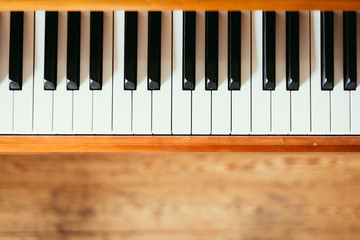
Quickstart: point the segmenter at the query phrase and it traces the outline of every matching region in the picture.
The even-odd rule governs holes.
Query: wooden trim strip
[[[5,153],[57,152],[360,152],[360,137],[346,136],[287,136],[285,137],[275,136],[176,136],[0,136],[0,152]]]
[[[1,11],[23,11],[46,10],[66,11],[75,10],[85,11],[94,10],[138,10],[175,10],[179,9],[188,10],[275,10],[360,10],[360,0],[271,0],[166,0],[100,0],[15,0],[1,1],[0,8]]]

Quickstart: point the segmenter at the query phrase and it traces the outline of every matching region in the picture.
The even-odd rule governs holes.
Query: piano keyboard
[[[356,43],[360,36],[360,18],[356,12],[326,12],[314,11],[286,12],[282,11],[272,12],[253,11],[231,12],[224,11],[212,12],[199,11],[193,12],[174,11],[152,12],[53,12],[38,11],[34,12],[0,12],[0,134],[67,134],[172,135],[360,135],[360,91],[357,84],[360,50]]]

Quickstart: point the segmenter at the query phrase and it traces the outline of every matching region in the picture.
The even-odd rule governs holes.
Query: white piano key
[[[66,85],[67,54],[67,12],[58,12],[58,56],[57,79],[57,87],[55,92],[54,90],[53,128],[54,133],[59,134],[67,134],[72,133],[73,107],[73,91],[68,91]]]
[[[80,83],[79,90],[74,91],[73,94],[74,95],[73,104],[74,109],[73,112],[73,132],[77,134],[88,134],[92,133],[93,127],[92,114],[92,110],[93,96],[89,86],[89,71],[90,37],[90,12],[81,12],[81,18],[80,53]]]
[[[33,127],[33,70],[34,34],[34,12],[24,12],[23,39],[23,83],[21,91],[14,91],[14,133],[20,133],[25,134],[32,133]]]
[[[172,99],[172,130],[173,134],[191,134],[191,91],[182,91],[182,64],[183,29],[183,11],[173,11],[173,70]]]
[[[161,77],[160,90],[152,91],[152,130],[153,134],[171,134],[171,89],[172,85],[171,80],[171,37],[172,21],[171,11],[162,11],[161,14]]]
[[[290,91],[286,91],[286,14],[283,10],[275,13],[276,29],[276,44],[275,48],[276,66],[276,72],[275,76],[276,86],[274,91],[272,91],[271,111],[272,119],[271,134],[282,134],[287,135],[290,131]]]
[[[37,134],[47,134],[52,133],[53,127],[53,95],[54,91],[44,90],[44,73],[45,39],[45,11],[35,11],[35,21],[36,25],[35,32],[35,53],[34,92],[34,127],[33,131]]]
[[[310,41],[309,30],[309,11],[300,11],[299,14],[299,55],[299,91],[291,91],[291,121],[292,119],[291,128],[291,134],[309,134],[311,121],[310,114],[311,109],[310,98],[310,66],[309,62],[310,58],[309,51],[310,46],[309,39]]]
[[[93,132],[96,134],[108,134],[112,132],[112,73],[113,35],[113,12],[107,11],[103,13],[103,77],[102,90],[93,90]]]
[[[152,134],[151,125],[152,127],[151,121],[152,119],[151,114],[151,92],[147,88],[147,66],[148,26],[148,13],[143,11],[138,13],[138,52],[137,89],[133,91],[133,130],[134,134]]]
[[[132,91],[124,91],[124,52],[125,12],[123,11],[116,11],[114,14],[114,66],[113,89],[113,129],[115,134],[132,134]]]
[[[10,12],[2,12],[0,15],[0,54],[0,111],[2,114],[0,118],[0,134],[8,134],[12,133],[13,127],[13,91],[9,91],[9,51],[10,29]]]
[[[310,42],[311,46],[311,105],[311,134],[326,134],[330,133],[331,126],[330,125],[330,91],[321,91],[321,49],[320,44],[321,36],[320,11],[312,11],[311,14],[311,21],[310,25],[311,27],[310,34],[311,38]]]
[[[212,91],[212,129],[211,133],[216,134],[229,135],[231,130],[231,91],[228,90],[228,16],[227,11],[219,11],[219,35],[218,37],[219,45],[218,76],[218,91]]]
[[[263,52],[262,54],[263,48],[262,46],[263,42],[263,26],[262,11],[254,11],[252,14],[252,82],[252,130],[251,134],[269,134],[271,125],[271,112],[270,114],[271,100],[270,91],[263,91],[263,84],[262,75],[263,67],[262,61]]]
[[[211,132],[211,91],[205,90],[205,11],[196,11],[196,54],[195,52],[196,61],[195,90],[192,91],[192,134],[202,134],[209,135]]]
[[[359,105],[360,101],[360,89],[359,85],[360,81],[360,47],[358,43],[357,46],[357,50],[356,48],[357,54],[357,87],[355,91],[351,91],[350,93],[351,99],[351,134],[360,134],[360,109]],[[360,12],[356,12],[356,29],[357,27],[356,33],[356,37],[358,41],[360,38]]]
[[[233,135],[244,134],[249,134],[251,131],[251,66],[251,25],[251,13],[248,11],[242,11],[241,14],[241,86],[240,91],[231,91],[232,105],[232,123],[231,132]]]
[[[334,88],[331,92],[331,134],[348,134],[350,131],[350,95],[349,91],[344,91],[343,72],[343,14],[339,11],[335,11],[334,14]]]

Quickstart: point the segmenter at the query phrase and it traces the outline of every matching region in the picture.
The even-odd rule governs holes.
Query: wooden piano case
[[[136,240],[198,240],[202,239],[211,240],[302,240],[315,239],[319,240],[360,239],[360,164],[359,159],[360,137],[355,136],[151,136],[0,136],[0,240],[41,239],[78,240],[113,240],[117,239]],[[136,10],[169,10],[173,9],[200,10],[360,10],[360,0],[334,0],[259,0],[255,1],[243,0],[135,0],[104,0],[100,1],[82,0],[10,0],[1,2],[0,10],[113,10],[117,9]]]

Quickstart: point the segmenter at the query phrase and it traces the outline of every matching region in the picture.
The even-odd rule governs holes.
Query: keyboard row
[[[205,12],[205,89],[217,91],[218,87],[219,37],[228,37],[228,90],[240,90],[241,82],[241,12],[228,12],[227,36],[219,36],[219,12]],[[37,12],[38,17],[35,22],[36,26],[41,22],[45,22],[44,37],[44,90],[56,90],[57,81],[58,39],[58,12],[42,12]],[[148,12],[147,73],[148,90],[159,90],[161,85],[161,12]],[[125,36],[124,45],[124,90],[136,90],[137,83],[138,27],[138,12],[125,12],[124,32]],[[286,12],[285,20],[286,28],[285,32],[286,50],[286,90],[299,90],[299,38],[299,12]],[[90,90],[101,90],[103,79],[102,73],[103,65],[104,12],[90,12],[90,77],[89,86]],[[67,12],[67,90],[79,90],[81,25],[81,12]],[[22,90],[22,61],[24,12],[11,12],[10,21],[9,90]],[[333,90],[334,84],[334,12],[321,12],[321,47],[321,90]],[[276,23],[276,12],[263,12],[263,44],[263,78],[263,90],[274,90],[276,85]],[[356,12],[343,12],[343,71],[344,90],[356,90],[356,45]],[[185,12],[183,16],[183,46],[183,90],[195,90],[196,63],[195,49],[196,35],[196,12]]]
[[[356,47],[356,39],[360,39],[357,12],[226,12],[185,12],[181,11],[167,12],[38,12],[0,12],[0,110],[2,114],[0,121],[0,133],[5,134],[182,134],[186,135],[271,134],[360,134],[360,94],[356,89],[356,83],[359,51]]]

